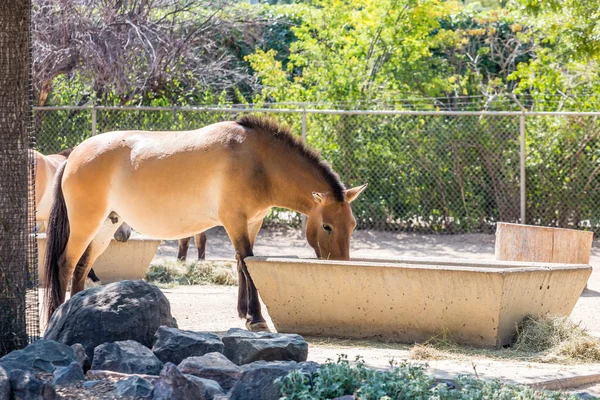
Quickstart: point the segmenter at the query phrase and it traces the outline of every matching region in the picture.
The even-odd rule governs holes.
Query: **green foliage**
[[[345,356],[341,356],[336,363],[329,362],[322,366],[314,376],[310,377],[297,371],[292,372],[280,381],[283,400],[311,400],[330,399],[347,395],[353,395],[362,400],[423,400],[427,399],[443,400],[447,399],[458,400],[509,400],[516,399],[525,400],[576,399],[576,396],[556,392],[542,391],[520,386],[504,384],[498,381],[489,382],[469,377],[459,377],[456,381],[456,389],[450,389],[444,384],[437,384],[434,378],[424,373],[425,366],[402,363],[383,371],[368,368],[359,357],[353,366]]]

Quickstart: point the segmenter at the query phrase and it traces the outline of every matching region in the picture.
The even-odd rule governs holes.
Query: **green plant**
[[[355,363],[350,363],[346,356],[341,355],[335,363],[330,361],[324,364],[312,377],[295,370],[280,380],[282,398],[288,400],[312,400],[329,399],[346,395],[352,395],[361,400],[435,400],[484,400],[510,400],[514,399],[525,400],[576,399],[576,397],[568,394],[538,390],[522,386],[510,385],[497,381],[486,381],[465,376],[457,378],[454,389],[444,384],[438,384],[433,377],[425,374],[426,366],[391,362],[390,368],[382,371],[368,368],[362,359],[357,358]]]

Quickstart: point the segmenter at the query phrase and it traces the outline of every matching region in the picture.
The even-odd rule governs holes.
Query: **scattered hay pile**
[[[561,361],[594,362],[600,362],[600,340],[590,335],[587,331],[571,321],[566,317],[535,317],[527,316],[517,327],[517,340],[513,347],[516,351],[541,354],[542,361],[556,362]]]

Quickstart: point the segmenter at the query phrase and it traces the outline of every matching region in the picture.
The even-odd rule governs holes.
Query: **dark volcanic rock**
[[[293,334],[282,334],[266,332],[251,332],[237,328],[231,328],[222,339],[225,346],[224,352],[225,356],[238,365],[242,365],[261,360],[268,361],[295,361],[299,362],[306,361],[308,353],[308,345],[301,335]]]
[[[92,360],[94,348],[100,344],[128,340],[134,340],[148,347],[152,346],[156,330],[161,326],[177,327],[176,322],[171,314],[169,302],[159,288],[142,280],[117,282],[85,290],[78,293],[58,308],[52,317],[47,328],[44,338],[55,340],[68,345],[79,343],[85,348],[87,356]]]
[[[85,351],[85,349],[81,344],[77,343],[72,345],[71,346],[75,353],[75,355],[77,359],[82,367],[84,372],[87,372],[91,367],[91,362]]]
[[[181,330],[175,328],[165,327],[160,327],[155,334],[156,340],[152,349],[155,355],[164,363],[169,362],[178,364],[185,359],[192,356],[201,356],[208,353],[215,352],[223,353],[224,345],[217,335],[212,334]]]
[[[10,380],[12,391],[12,395],[11,399],[18,400],[53,400],[57,399],[57,395],[53,386],[38,379],[35,376],[31,371],[19,370],[13,370],[10,374]]]
[[[218,382],[223,389],[228,390],[239,380],[242,374],[242,369],[224,356],[223,354],[215,352],[216,353],[210,353],[200,357],[190,357],[182,361],[178,366],[182,373],[196,376],[201,378],[210,379]]]
[[[206,400],[204,388],[199,385],[192,379],[182,374],[174,364],[170,363],[166,363],[160,374],[160,378],[155,384],[152,394],[152,400],[186,400],[191,399]]]
[[[299,370],[303,373],[311,375],[318,370],[319,365],[313,362],[308,362],[298,363],[291,361],[280,361],[272,362],[258,361],[244,366],[242,377],[233,387],[229,393],[231,400],[278,400],[281,396],[279,383],[275,382],[277,379],[286,375],[293,370]]]
[[[53,385],[66,385],[81,381],[85,379],[82,367],[77,360],[68,365],[70,366],[62,367],[58,367],[54,372]]]
[[[163,367],[163,363],[146,347],[139,343],[131,340],[112,343],[105,343],[96,347],[92,364],[92,370],[104,370],[113,371],[130,374],[141,374],[158,375]]]
[[[71,347],[52,340],[39,340],[29,345],[22,350],[13,351],[0,359],[0,365],[4,366],[6,370],[13,369],[18,369],[47,372],[52,372],[58,367],[67,366],[72,362],[77,360],[75,353]]]
[[[153,387],[151,383],[144,379],[137,376],[133,376],[127,379],[121,380],[115,383],[115,395],[119,397],[126,396],[138,398],[151,398],[151,394]]]

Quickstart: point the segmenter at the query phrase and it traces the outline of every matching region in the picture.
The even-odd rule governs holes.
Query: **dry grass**
[[[408,357],[412,360],[437,360],[445,358],[443,353],[434,347],[430,345],[426,344],[415,344],[411,349]]]
[[[192,262],[185,263],[174,261],[166,261],[161,263],[152,263],[146,274],[146,280],[164,287],[171,287],[179,285],[202,285],[211,284],[232,286],[237,284],[237,278],[234,272],[234,262],[214,262],[216,261]]]
[[[517,327],[517,339],[513,349],[521,352],[539,354],[541,361],[560,362],[600,362],[600,341],[578,325],[569,320],[568,317],[526,317]]]

